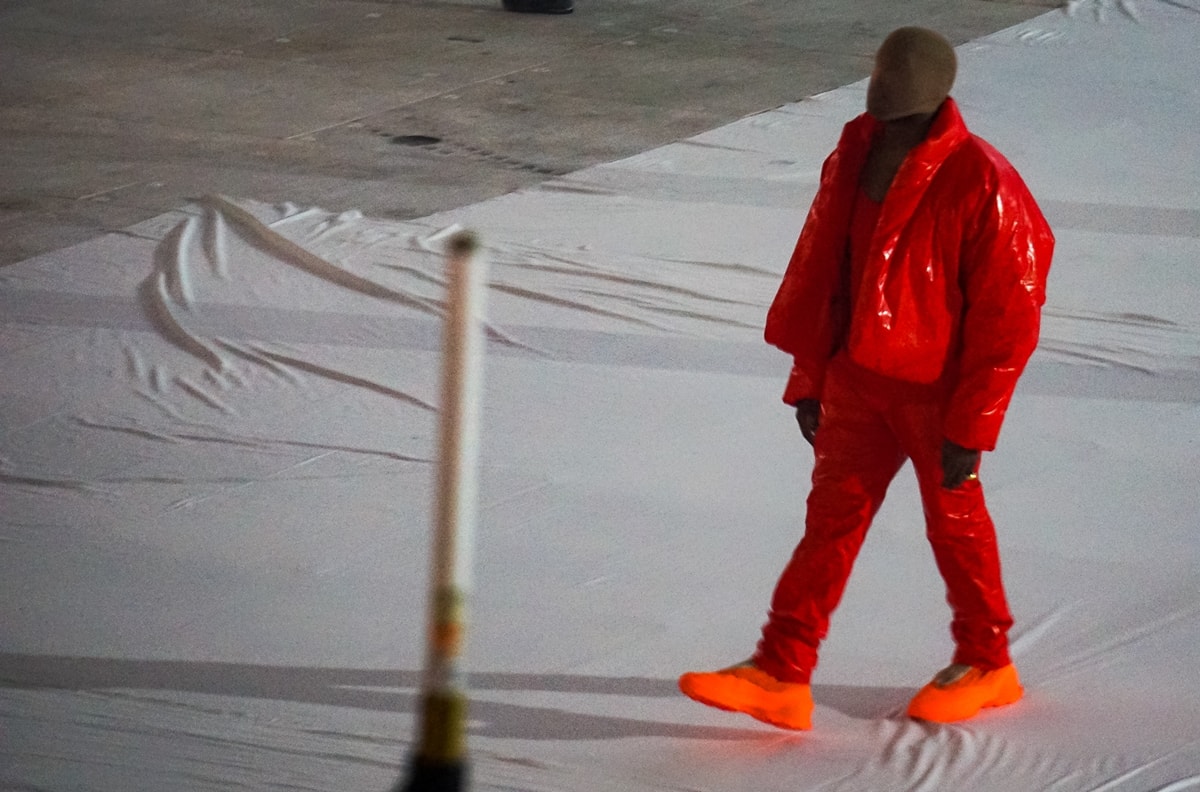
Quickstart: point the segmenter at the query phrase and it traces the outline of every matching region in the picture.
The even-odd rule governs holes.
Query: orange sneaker
[[[1023,691],[1014,665],[1010,664],[1000,669],[985,671],[968,665],[954,664],[942,670],[910,702],[907,712],[911,718],[944,723],[961,721],[975,716],[982,708],[1003,706],[1015,702],[1022,697]]]
[[[814,706],[810,685],[780,682],[748,661],[728,668],[713,672],[690,672],[682,675],[678,683],[681,691],[690,698],[703,704],[724,710],[745,713],[759,720],[781,728],[797,730],[811,730],[811,717]]]

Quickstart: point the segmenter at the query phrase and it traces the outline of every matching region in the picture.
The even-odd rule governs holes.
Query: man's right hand
[[[819,400],[815,399],[803,399],[795,404],[797,422],[805,439],[810,445],[814,444],[816,434],[819,428],[821,408]]]

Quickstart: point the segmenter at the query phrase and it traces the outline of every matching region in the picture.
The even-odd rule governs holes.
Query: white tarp
[[[213,196],[131,228],[0,270],[0,788],[30,790],[384,789],[399,776],[411,744],[422,660],[439,360],[443,240],[458,226],[480,232],[492,263],[481,500],[470,647],[474,788],[485,790],[1034,790],[1200,790],[1200,310],[1200,10],[1182,1],[1077,5],[961,47],[957,96],[968,124],[1010,157],[1043,205],[1059,237],[1042,340],[982,474],[1000,537],[1015,627],[1012,648],[1028,692],[1022,703],[957,726],[920,725],[901,716],[909,695],[949,659],[948,612],[926,542],[912,473],[901,473],[862,553],[815,678],[815,731],[794,735],[689,702],[674,689],[679,672],[733,663],[751,653],[774,581],[800,534],[811,456],[779,398],[790,361],[761,342],[761,326],[828,151],[865,96],[860,83],[533,189],[409,223]]]

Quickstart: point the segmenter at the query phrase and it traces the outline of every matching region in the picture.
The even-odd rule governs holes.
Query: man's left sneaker
[[[1015,702],[1023,696],[1023,690],[1014,665],[1010,664],[1000,669],[987,671],[967,665],[955,664],[942,670],[910,702],[907,712],[910,717],[928,721],[947,723],[969,719],[979,713],[983,708],[1004,706]]]
[[[729,711],[745,713],[759,720],[781,728],[799,730],[811,730],[811,717],[814,706],[810,685],[780,682],[748,661],[728,668],[712,672],[690,672],[682,675],[678,683],[681,691],[690,698],[706,705]]]

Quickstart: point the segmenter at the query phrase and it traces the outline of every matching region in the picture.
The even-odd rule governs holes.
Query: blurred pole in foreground
[[[471,587],[476,501],[484,341],[482,321],[486,291],[486,267],[476,235],[461,231],[450,238],[448,250],[438,468],[436,494],[427,661],[423,686],[419,741],[407,782],[395,789],[407,792],[460,792],[468,787],[468,764],[466,737],[468,698],[460,660],[465,641],[468,597]]]

